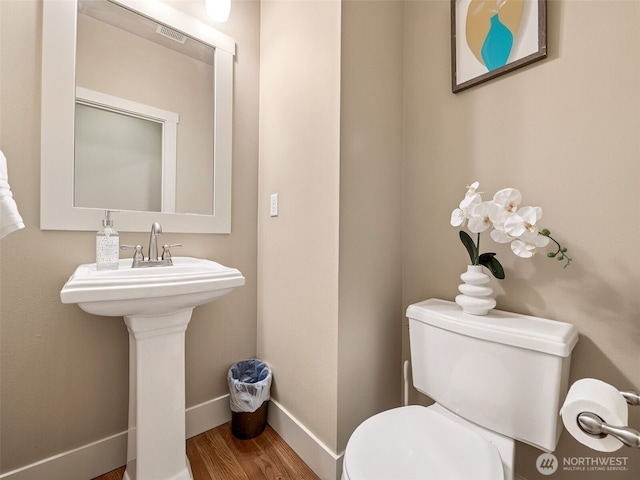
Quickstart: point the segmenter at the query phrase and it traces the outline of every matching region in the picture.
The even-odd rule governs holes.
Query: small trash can
[[[227,377],[230,393],[230,406],[232,413],[232,432],[235,437],[241,439],[251,439],[262,433],[266,425],[268,402],[270,398],[270,389],[272,378],[272,372],[264,362],[258,359],[248,359],[233,364],[229,370]]]

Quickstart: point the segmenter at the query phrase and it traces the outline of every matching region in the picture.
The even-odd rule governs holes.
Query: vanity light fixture
[[[214,21],[218,22],[223,23],[227,21],[230,13],[231,5],[231,0],[205,0],[206,9],[209,15]]]

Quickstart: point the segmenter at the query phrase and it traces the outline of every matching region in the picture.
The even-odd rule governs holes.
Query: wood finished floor
[[[246,440],[238,440],[231,434],[231,423],[229,422],[187,440],[187,453],[195,480],[319,480],[319,478],[295,453],[273,429],[268,425],[263,433],[254,439]],[[95,480],[123,480],[125,466],[94,479]]]

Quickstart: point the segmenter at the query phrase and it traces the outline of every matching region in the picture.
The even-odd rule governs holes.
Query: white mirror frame
[[[90,231],[97,230],[104,215],[104,209],[82,208],[73,206],[74,156],[74,117],[76,93],[75,75],[77,0],[43,0],[41,138],[41,230],[59,230]],[[160,222],[164,232],[199,233],[231,233],[231,195],[233,80],[233,58],[235,54],[235,40],[204,23],[162,2],[133,0],[109,0],[197,39],[215,48],[214,69],[214,170],[213,215],[123,211],[114,215],[114,223],[117,230],[125,232],[147,232],[153,222]]]

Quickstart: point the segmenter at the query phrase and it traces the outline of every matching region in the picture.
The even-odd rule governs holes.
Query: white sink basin
[[[122,259],[118,270],[97,271],[95,263],[80,265],[66,283],[61,292],[62,303],[76,303],[82,309],[88,313],[105,316],[127,316],[167,314],[207,303],[229,292],[235,287],[244,285],[245,279],[239,271],[209,260],[187,257],[173,257],[174,266],[131,268],[131,259]]]

